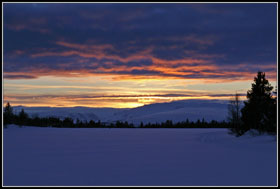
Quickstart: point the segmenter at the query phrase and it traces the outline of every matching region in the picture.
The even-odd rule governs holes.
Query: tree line
[[[137,126],[132,123],[128,123],[127,121],[119,121],[108,123],[110,124],[99,121],[101,120],[97,121],[92,120],[88,121],[82,121],[78,119],[74,120],[69,117],[65,117],[64,119],[60,119],[52,116],[48,117],[42,117],[34,116],[36,117],[31,117],[22,109],[19,114],[13,114],[13,108],[8,101],[4,109],[4,127],[8,124],[15,124],[21,126],[23,125],[28,126],[51,127],[68,128],[229,128],[230,126],[229,122],[223,121],[220,122],[213,120],[210,122],[206,122],[204,119],[195,121],[190,121],[187,119],[185,121],[173,123],[171,119],[164,122],[158,123],[147,123],[145,124],[142,122]]]

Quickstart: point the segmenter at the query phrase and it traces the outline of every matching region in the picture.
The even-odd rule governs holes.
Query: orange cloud
[[[234,65],[219,65],[215,63],[215,58],[224,58],[224,55],[216,54],[210,54],[200,53],[196,51],[185,51],[189,56],[178,59],[172,59],[170,60],[157,57],[152,53],[155,47],[151,46],[144,50],[139,50],[138,52],[130,53],[126,57],[106,52],[109,50],[119,52],[121,51],[110,44],[98,44],[93,42],[85,44],[72,43],[63,41],[57,41],[56,44],[65,48],[67,50],[59,51],[45,51],[37,53],[34,53],[30,56],[33,58],[53,56],[66,57],[75,56],[80,57],[75,64],[69,63],[58,63],[59,69],[53,69],[47,65],[43,68],[33,67],[30,68],[28,73],[18,72],[5,73],[4,77],[9,79],[28,78],[32,79],[41,76],[52,75],[54,76],[75,77],[95,75],[111,75],[116,80],[153,79],[161,79],[165,78],[170,79],[180,79],[184,78],[201,79],[208,79],[208,82],[219,82],[241,80],[252,80],[252,71],[254,67],[250,64],[242,63]],[[263,69],[271,69],[274,71],[269,71],[270,78],[274,78],[276,74],[273,69],[277,68],[272,64],[267,65],[259,65],[258,68]],[[195,41],[195,43],[202,43],[211,46],[212,42],[199,41],[195,36],[187,36],[184,40]],[[148,64],[135,63],[131,64],[134,61],[151,62]],[[71,65],[75,65],[75,71],[71,69]],[[90,60],[95,57],[96,61]],[[85,64],[87,68],[83,68]]]

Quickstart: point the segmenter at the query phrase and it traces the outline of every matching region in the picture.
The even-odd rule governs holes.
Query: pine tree
[[[271,132],[276,132],[276,99],[273,98],[271,92],[273,88],[266,78],[264,72],[258,72],[257,77],[254,78],[254,83],[252,83],[252,89],[247,92],[247,99],[249,100],[244,102],[245,105],[241,111],[242,115],[241,119],[244,123],[242,127],[243,133],[250,129],[257,129],[260,133],[268,131]]]

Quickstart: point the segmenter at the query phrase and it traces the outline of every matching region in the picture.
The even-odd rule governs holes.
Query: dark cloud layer
[[[241,79],[252,78],[256,71],[262,70],[267,72],[276,79],[276,56],[277,8],[276,3],[223,3],[215,4],[205,3],[201,4],[179,3],[166,4],[162,3],[151,4],[139,3],[128,4],[76,3],[4,3],[4,71],[6,79],[25,78],[35,78],[44,75],[60,75],[73,77],[72,72],[91,75],[92,74],[117,75],[120,80],[132,77],[153,77],[228,79]]]

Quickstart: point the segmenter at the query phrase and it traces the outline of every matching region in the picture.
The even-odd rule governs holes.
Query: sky
[[[132,108],[148,104],[189,99],[215,99],[228,100],[236,93],[240,93],[244,99],[258,71],[263,71],[271,84],[275,87],[277,79],[277,3],[271,3],[3,3],[3,103],[9,102],[13,105],[63,107],[85,106],[90,107]]]

